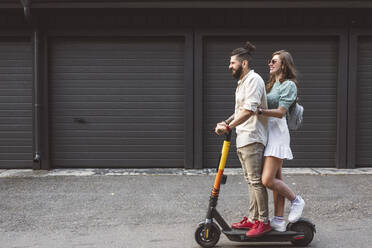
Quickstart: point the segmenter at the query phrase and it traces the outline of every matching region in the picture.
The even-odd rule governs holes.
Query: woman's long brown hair
[[[281,84],[282,83],[286,80],[290,80],[294,82],[296,84],[297,88],[297,93],[299,90],[296,72],[293,59],[290,53],[284,50],[280,50],[273,53],[272,56],[273,57],[278,54],[282,64],[281,67],[280,72],[281,76],[279,80]],[[276,79],[275,74],[270,74],[270,77],[268,82],[266,86],[266,90],[268,94],[271,90],[276,81]]]

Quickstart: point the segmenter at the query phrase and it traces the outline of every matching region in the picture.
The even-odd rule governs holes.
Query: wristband
[[[229,125],[226,125],[226,129],[229,133],[231,130],[231,129]]]

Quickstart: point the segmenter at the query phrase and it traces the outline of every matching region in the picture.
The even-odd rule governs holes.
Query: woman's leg
[[[265,186],[273,191],[275,191],[289,200],[292,201],[294,200],[296,196],[292,190],[280,179],[276,178],[279,169],[280,171],[282,167],[283,160],[275,157],[267,156],[269,157],[265,157],[264,164],[264,166],[262,176],[262,182]],[[280,199],[279,198],[279,202],[277,198],[277,205],[280,201]]]
[[[276,216],[283,217],[284,213],[285,200],[284,196],[280,195],[277,191],[273,191],[274,207],[274,216]],[[280,167],[277,171],[276,175],[276,179],[282,180],[282,170]]]

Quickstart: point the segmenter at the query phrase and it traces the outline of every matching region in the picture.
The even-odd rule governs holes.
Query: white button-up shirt
[[[235,97],[235,110],[234,114],[235,118],[243,109],[249,110],[255,112],[259,106],[264,109],[267,109],[267,100],[266,95],[265,84],[263,80],[260,75],[254,72],[254,70],[250,70],[238,83],[236,90]],[[238,148],[257,142],[266,145],[267,141],[267,118],[260,115],[251,115],[249,119],[243,123],[236,127],[237,138],[236,141],[237,148]]]

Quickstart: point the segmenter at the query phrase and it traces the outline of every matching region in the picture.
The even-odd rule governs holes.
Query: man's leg
[[[250,187],[250,197],[255,203],[256,209],[256,213],[250,213],[250,215],[257,217],[258,214],[258,220],[265,223],[268,221],[268,196],[267,192],[266,187],[263,186],[261,179],[263,160],[263,156],[264,146],[260,143],[255,143],[239,148],[241,161],[244,168],[246,179]]]
[[[254,222],[259,219],[259,212],[256,197],[254,188],[252,184],[248,182],[248,186],[250,198],[249,209],[249,220],[253,222]]]
[[[257,221],[258,219],[258,209],[254,191],[248,179],[248,172],[243,162],[242,153],[239,148],[237,151],[237,154],[240,160],[246,180],[247,180],[249,192],[249,200],[250,198],[249,205],[249,213],[248,218],[244,217],[242,221],[235,223],[232,224],[232,228],[239,229],[250,229],[254,227],[256,219]]]
[[[268,196],[266,188],[262,183],[261,177],[262,179],[263,158],[264,146],[259,143],[255,143],[245,147],[244,151],[242,151],[243,155],[244,163],[247,169],[248,173],[248,180],[252,186],[252,190],[255,196],[259,214],[258,221],[257,225],[245,234],[249,237],[257,237],[263,235],[271,230],[271,228],[268,219]]]

